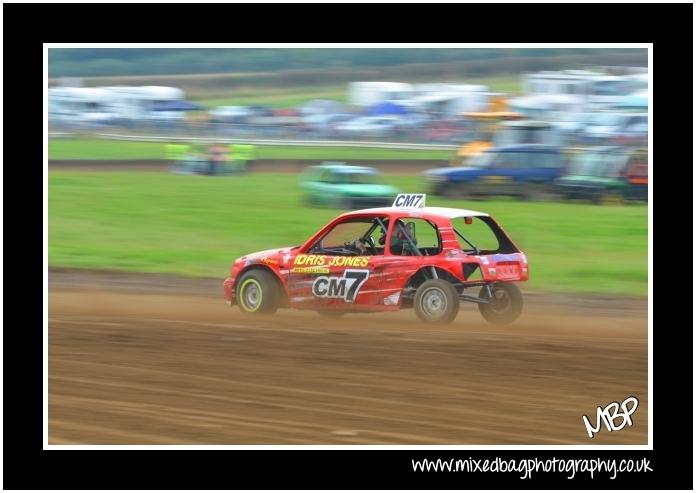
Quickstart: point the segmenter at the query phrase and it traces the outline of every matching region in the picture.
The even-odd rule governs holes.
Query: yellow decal
[[[358,267],[366,267],[369,262],[369,257],[333,257],[328,265],[333,266]]]
[[[262,258],[259,261],[265,264],[276,265],[278,265],[278,261],[277,260],[266,257]]]
[[[291,270],[292,273],[298,273],[319,274],[325,274],[330,272],[328,267],[316,266],[309,267],[293,267]]]
[[[295,259],[293,265],[307,265],[312,266],[319,265],[323,265],[326,263],[326,259],[324,255],[315,255],[299,254]]]
[[[293,266],[322,266],[353,267],[366,267],[369,263],[369,257],[364,256],[352,257],[345,257],[341,256],[333,257],[328,257],[324,255],[316,255],[300,254],[294,259]]]

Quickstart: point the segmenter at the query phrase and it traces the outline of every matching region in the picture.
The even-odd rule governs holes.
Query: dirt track
[[[647,302],[640,300],[536,294],[527,296],[525,312],[516,325],[501,328],[485,324],[474,306],[464,304],[457,320],[450,326],[436,328],[419,325],[412,311],[374,316],[354,315],[330,322],[312,313],[286,310],[271,318],[245,318],[223,303],[219,280],[192,280],[172,277],[51,270],[49,274],[49,444],[647,444]],[[614,433],[604,429],[589,440],[580,416],[587,413],[595,423],[595,408],[634,395],[641,401],[632,426]]]

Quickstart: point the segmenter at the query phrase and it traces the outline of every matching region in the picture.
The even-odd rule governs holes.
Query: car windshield
[[[375,243],[376,238],[386,233],[386,225],[389,220],[385,217],[365,217],[363,218],[355,218],[344,221],[336,225],[326,233],[314,244],[310,250],[313,253],[320,253],[334,255],[356,255],[360,253],[352,248],[351,244],[357,240],[361,241],[373,250],[366,253],[374,253]]]
[[[576,158],[571,167],[571,175],[590,176],[602,176],[602,169],[606,160],[607,154],[605,153],[585,153]]]
[[[626,83],[622,81],[614,80],[607,80],[603,81],[599,81],[595,82],[594,87],[594,95],[615,96],[625,94],[627,87]]]
[[[476,155],[469,159],[466,165],[479,168],[483,168],[491,166],[495,158],[495,153],[490,152],[487,152],[477,155]]]
[[[383,180],[378,174],[374,173],[344,173],[340,175],[340,182],[346,184],[383,184]]]
[[[547,144],[552,145],[556,144],[556,135],[551,129],[543,127],[539,128],[529,127],[515,127],[508,128],[496,134],[494,141],[496,147],[500,147],[509,145],[528,144]]]

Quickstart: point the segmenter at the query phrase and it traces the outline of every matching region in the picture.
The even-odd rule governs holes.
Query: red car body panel
[[[290,307],[300,309],[356,311],[395,311],[401,308],[403,291],[414,274],[424,268],[447,272],[462,285],[478,286],[483,283],[527,281],[529,277],[529,269],[526,257],[497,223],[487,214],[464,211],[455,217],[467,217],[468,213],[484,218],[499,239],[505,241],[511,253],[472,254],[464,252],[453,229],[452,220],[456,210],[432,208],[410,209],[387,207],[350,212],[337,217],[300,246],[263,251],[241,257],[233,264],[230,275],[223,283],[225,300],[230,304],[235,304],[235,280],[248,269],[261,267],[273,272],[283,286]],[[342,256],[309,254],[309,249],[327,232],[346,219],[376,217],[388,219],[388,237],[392,236],[392,229],[396,219],[425,219],[437,228],[440,238],[441,249],[439,254],[427,256],[392,255],[387,241],[383,255]],[[479,266],[481,276],[472,281],[466,276],[467,264]]]

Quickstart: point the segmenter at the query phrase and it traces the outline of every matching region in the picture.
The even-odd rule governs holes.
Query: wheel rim
[[[445,293],[441,290],[437,288],[429,288],[424,292],[420,302],[421,310],[429,317],[438,317],[445,313],[447,308],[447,299]]]
[[[502,289],[493,289],[493,295],[489,302],[488,306],[490,307],[491,311],[497,314],[502,314],[509,310],[512,303],[509,295],[506,290]]]
[[[260,307],[263,297],[261,286],[255,279],[248,279],[241,285],[241,295],[240,300],[245,310],[252,312],[256,311]]]

